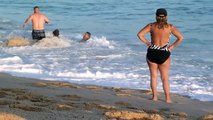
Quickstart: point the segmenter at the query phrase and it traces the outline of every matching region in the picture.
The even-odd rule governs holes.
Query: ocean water
[[[213,1],[207,0],[189,0],[185,1],[175,0],[151,0],[147,1],[137,0],[130,1],[118,0],[85,0],[81,1],[73,0],[50,0],[52,1],[36,0],[29,1],[23,0],[1,0],[0,7],[0,39],[1,43],[14,37],[20,37],[31,40],[31,23],[23,30],[21,26],[25,20],[33,11],[33,7],[38,5],[42,13],[46,14],[50,20],[50,24],[45,26],[47,37],[51,41],[51,32],[56,28],[60,30],[61,38],[61,42],[57,43],[57,46],[49,46],[39,45],[16,47],[10,47],[0,46],[0,72],[9,73],[16,76],[49,80],[68,81],[74,83],[89,84],[139,89],[150,89],[149,72],[145,59],[146,55],[146,46],[137,38],[136,34],[142,27],[151,22],[155,22],[155,9],[162,7],[168,9],[169,18],[169,22],[175,25],[183,34],[185,39],[172,53],[172,58],[170,74],[170,78],[171,92],[189,96],[193,99],[197,99],[203,101],[213,101],[213,46],[212,34],[213,32],[213,9],[212,7]],[[92,39],[84,43],[80,42],[82,34],[87,31],[92,32]],[[162,92],[162,84],[159,76],[158,81],[158,89]],[[174,42],[175,38],[173,36],[170,42]],[[149,40],[149,35],[146,36]]]

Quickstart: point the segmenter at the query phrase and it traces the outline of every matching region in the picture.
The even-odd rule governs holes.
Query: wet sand
[[[155,102],[151,100],[151,91],[145,90],[139,90],[119,88],[108,87],[89,85],[74,84],[65,82],[54,81],[47,81],[27,78],[15,77],[8,74],[0,73],[0,120],[4,117],[8,118],[12,117],[12,120],[83,120],[165,120],[197,120],[195,119],[212,120],[213,118],[213,102],[202,102],[197,100],[193,100],[188,97],[181,96],[176,94],[171,95],[173,103],[169,104],[165,103],[164,97],[164,93],[159,93],[159,101]]]

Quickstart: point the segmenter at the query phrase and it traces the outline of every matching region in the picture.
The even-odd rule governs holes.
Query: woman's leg
[[[166,101],[167,103],[171,103],[172,102],[170,96],[170,89],[169,80],[169,76],[170,62],[171,61],[170,56],[164,63],[159,65],[159,70],[161,75],[161,79],[163,84],[164,94],[165,92]]]
[[[150,84],[152,91],[153,96],[152,100],[155,101],[159,100],[158,99],[157,94],[157,78],[158,68],[158,64],[150,62],[151,61],[147,60],[147,63],[149,67],[150,73]]]

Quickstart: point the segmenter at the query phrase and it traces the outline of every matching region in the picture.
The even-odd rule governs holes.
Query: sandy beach
[[[119,88],[106,87],[90,85],[84,85],[74,84],[63,82],[58,81],[54,82],[27,78],[15,77],[8,74],[0,73],[0,120],[9,120],[10,116],[12,119],[10,120],[19,120],[23,119],[32,120],[164,120],[162,119],[169,120],[183,120],[187,119],[192,120],[198,119],[209,120],[213,120],[213,102],[202,102],[197,100],[193,100],[188,97],[172,94],[173,103],[169,104],[165,103],[163,94],[159,92],[159,101],[155,102],[150,100],[151,96],[151,92],[147,90],[138,90]]]

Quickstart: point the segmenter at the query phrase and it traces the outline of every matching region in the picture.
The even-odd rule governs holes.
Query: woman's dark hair
[[[166,16],[156,16],[157,25],[159,29],[163,29],[168,27],[170,25],[167,23],[167,19]]]
[[[164,29],[166,27],[167,28],[169,26],[167,22],[167,10],[164,8],[160,8],[156,10],[156,17],[157,25],[159,29]]]

